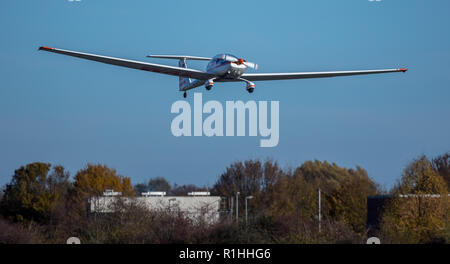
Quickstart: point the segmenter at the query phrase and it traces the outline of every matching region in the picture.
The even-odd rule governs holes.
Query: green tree
[[[351,226],[353,230],[359,233],[365,233],[366,229],[367,216],[367,196],[378,194],[379,187],[369,178],[366,171],[357,165],[356,171],[352,169],[348,170],[349,174],[344,181],[340,183],[339,187],[333,190],[331,194],[328,198],[330,205],[330,216],[335,220],[341,221]]]
[[[313,161],[307,161],[294,171],[294,178],[305,186],[303,191],[303,207],[307,208],[306,212],[312,213],[314,217],[318,214],[316,210],[318,196],[317,192],[320,187],[322,196],[322,211],[323,219],[327,219],[335,221],[341,221],[352,226],[355,231],[361,233],[365,231],[365,227],[367,208],[367,195],[376,195],[379,191],[378,185],[370,179],[366,170],[358,166],[354,169],[341,167],[334,163],[323,162],[317,160]],[[291,186],[297,186],[300,184],[294,184]]]
[[[0,203],[1,212],[5,217],[10,218],[16,221],[32,220],[41,223],[47,223],[51,218],[52,210],[66,197],[68,188],[70,188],[69,176],[62,166],[55,166],[51,174],[49,175],[51,164],[47,163],[35,162],[19,168],[15,172],[11,181],[6,187],[4,192],[4,196]]]
[[[279,167],[277,163],[269,160],[263,163],[258,160],[248,160],[243,162],[236,162],[227,167],[225,172],[221,174],[214,186],[212,192],[223,197],[235,197],[237,192],[240,192],[239,198],[240,200],[239,205],[241,212],[244,212],[245,197],[250,196],[254,197],[249,204],[249,215],[264,215],[274,200],[275,191],[275,186],[280,179],[285,176],[284,171]]]
[[[441,175],[447,184],[447,188],[450,189],[450,152],[448,152],[435,158],[432,161],[433,166],[437,173],[438,172],[440,176]]]
[[[168,192],[171,190],[171,186],[167,180],[165,178],[161,177],[157,177],[149,180],[148,185],[148,190],[151,191],[159,191]]]
[[[260,191],[262,186],[261,187],[263,172],[262,165],[260,161],[256,160],[250,160],[243,162],[236,162],[230,165],[226,170],[219,178],[214,186],[214,191],[224,197],[235,196],[237,192],[244,196],[250,195],[254,195]]]
[[[233,196],[239,191],[241,196],[258,195],[263,190],[268,190],[274,186],[278,180],[280,178],[285,174],[279,167],[277,163],[269,160],[263,163],[258,160],[248,160],[243,162],[236,162],[227,167],[225,172],[221,174],[213,188],[214,192],[222,196]]]
[[[400,181],[392,190],[392,198],[382,218],[382,231],[385,236],[393,242],[402,243],[420,243],[429,242],[439,237],[444,237],[446,228],[448,225],[448,191],[447,186],[444,180],[434,169],[430,161],[424,155],[410,163],[404,170],[403,175]]]
[[[134,187],[136,191],[137,194],[139,195],[144,192],[147,192],[148,190],[148,184],[143,183],[139,183],[140,184],[136,184]]]

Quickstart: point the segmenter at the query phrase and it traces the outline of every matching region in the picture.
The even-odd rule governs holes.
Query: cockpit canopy
[[[233,55],[229,54],[219,54],[215,56],[214,55],[213,59],[222,59],[228,61],[237,61],[239,58]]]

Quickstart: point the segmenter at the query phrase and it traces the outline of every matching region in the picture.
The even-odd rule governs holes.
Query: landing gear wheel
[[[210,91],[212,87],[206,87],[206,90]]]
[[[187,93],[185,92],[184,91],[183,97],[186,98],[187,97]]]
[[[246,90],[250,93],[253,93],[254,89],[255,88],[250,88]]]

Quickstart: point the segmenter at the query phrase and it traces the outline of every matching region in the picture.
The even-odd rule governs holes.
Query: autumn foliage
[[[74,178],[74,185],[78,196],[82,198],[87,198],[91,196],[101,196],[106,189],[112,189],[119,192],[126,196],[131,196],[135,195],[135,191],[132,186],[130,178],[118,175],[115,169],[110,169],[104,165],[96,164],[98,165],[88,164],[85,168],[77,172]]]
[[[439,240],[446,240],[449,230],[449,201],[447,185],[444,180],[434,168],[431,163],[425,156],[413,161],[413,162],[405,168],[402,178],[392,191],[393,197],[383,217],[383,233],[385,237],[393,242],[404,243],[416,243],[431,242]]]
[[[171,184],[162,177],[151,178],[148,182],[132,185],[130,178],[118,174],[116,170],[101,164],[88,164],[71,177],[64,167],[38,162],[25,165],[15,171],[9,184],[4,187],[0,197],[0,243],[64,243],[68,237],[77,236],[85,243],[364,243],[367,238],[367,196],[386,193],[369,176],[366,170],[358,166],[354,168],[345,168],[326,161],[307,161],[295,168],[281,168],[276,161],[245,160],[232,163],[219,175],[215,184],[210,187],[199,187],[193,184],[181,185]],[[390,192],[392,198],[382,214],[380,236],[384,243],[423,243],[448,242],[450,237],[449,219],[448,182],[449,160],[446,154],[430,160],[424,156],[414,160],[405,168],[401,178]],[[87,211],[86,202],[89,197],[102,195],[107,188],[128,196],[135,196],[144,191],[165,191],[172,195],[185,195],[189,191],[208,191],[223,198],[221,221],[212,225],[188,219],[181,211],[174,213],[167,210],[152,211],[133,203],[117,203],[118,210],[104,214],[92,214]],[[239,219],[235,219],[235,196],[239,191]],[[319,188],[321,192],[321,219],[318,218],[318,192]],[[248,219],[245,218],[245,203],[247,199]]]

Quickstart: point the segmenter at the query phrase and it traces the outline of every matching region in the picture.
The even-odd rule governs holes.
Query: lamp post
[[[253,196],[247,196],[245,199],[245,209],[246,213],[245,217],[246,225],[247,227],[248,219],[248,205],[247,207],[248,202],[247,202],[249,199],[253,199]]]
[[[321,191],[319,187],[318,192],[318,220],[319,228],[319,232],[321,232]]]
[[[229,199],[230,201],[230,205],[229,209],[230,207],[229,216],[230,223],[234,220],[232,219],[233,215],[233,209],[234,205],[233,202],[234,200],[232,195]]]
[[[236,195],[236,223],[239,224],[239,217],[238,219],[239,215],[238,200],[238,199],[240,192],[237,192]]]

